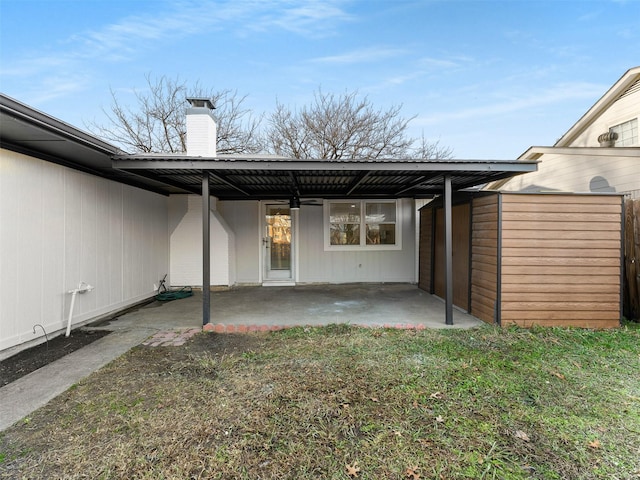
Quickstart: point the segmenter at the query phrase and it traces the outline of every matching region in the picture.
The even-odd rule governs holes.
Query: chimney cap
[[[191,107],[196,107],[207,108],[211,110],[216,108],[215,107],[210,98],[204,97],[188,97],[187,100],[190,103]]]

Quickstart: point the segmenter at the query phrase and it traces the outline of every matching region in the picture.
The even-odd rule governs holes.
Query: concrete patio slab
[[[211,324],[228,326],[225,330],[234,331],[232,326],[275,326],[284,328],[294,326],[315,326],[339,323],[373,327],[389,327],[422,325],[426,328],[470,328],[483,324],[480,320],[454,308],[454,326],[445,325],[445,302],[411,284],[324,284],[317,285],[280,286],[276,287],[246,286],[211,292]],[[202,293],[196,291],[192,297],[163,303],[156,302],[120,317],[116,320],[102,324],[101,328],[112,330],[127,329],[132,327],[169,328],[183,328],[202,326]]]

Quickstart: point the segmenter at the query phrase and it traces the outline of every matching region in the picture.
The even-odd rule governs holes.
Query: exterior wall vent
[[[632,94],[637,92],[640,91],[640,79],[639,79],[630,86],[620,97],[621,98],[632,95]]]

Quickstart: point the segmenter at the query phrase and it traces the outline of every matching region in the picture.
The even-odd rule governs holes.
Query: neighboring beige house
[[[640,100],[640,67],[634,67],[626,72],[552,147],[530,147],[518,160],[537,160],[541,162],[537,171],[492,183],[486,188],[492,190],[541,192],[546,191],[581,192],[612,192],[623,193],[630,198],[640,198],[640,138],[639,134]]]

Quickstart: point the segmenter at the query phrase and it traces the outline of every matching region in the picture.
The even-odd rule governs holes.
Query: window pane
[[[348,224],[332,223],[330,227],[330,241],[331,245],[360,245],[360,226],[357,224]]]
[[[355,202],[353,203],[330,203],[330,223],[360,223],[360,202]]]
[[[366,227],[366,241],[367,245],[374,245],[378,244],[383,245],[395,245],[395,224],[368,224]]]
[[[387,202],[383,203],[372,203],[366,202],[366,223],[377,223],[396,222],[396,204]]]
[[[628,121],[610,128],[610,131],[618,134],[618,138],[615,143],[615,147],[628,146],[634,146],[638,144],[638,122],[637,118],[632,120]]]

